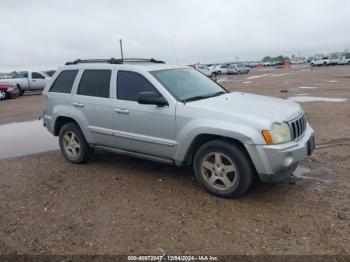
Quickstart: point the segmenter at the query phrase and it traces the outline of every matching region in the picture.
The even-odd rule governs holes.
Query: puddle
[[[335,98],[323,97],[305,96],[293,96],[286,99],[291,101],[298,102],[342,102],[346,101],[346,98]]]
[[[272,74],[262,74],[260,75],[252,76],[245,78],[248,80],[260,78],[269,76]]]
[[[295,96],[308,96],[310,94],[306,93],[302,93],[298,94],[295,94]]]
[[[43,127],[43,122],[39,120],[32,121],[15,123],[0,125],[0,158],[7,158],[20,156],[43,152],[54,150],[59,148],[58,143],[58,139],[49,133],[45,127]]]
[[[307,86],[304,86],[300,87],[296,87],[299,89],[316,89],[320,87],[311,87]]]
[[[278,74],[274,74],[269,77],[276,77],[288,75],[291,75],[291,73],[282,73]]]
[[[304,179],[313,180],[324,182],[329,182],[329,180],[320,179],[315,177],[308,176],[305,174],[308,174],[312,172],[311,169],[302,166],[298,166],[294,172],[293,172],[292,176],[297,177],[295,178],[300,178]]]
[[[246,81],[242,82],[244,84],[248,84],[253,82],[251,81]]]
[[[334,80],[329,80],[326,82],[331,83],[338,83],[340,81]]]

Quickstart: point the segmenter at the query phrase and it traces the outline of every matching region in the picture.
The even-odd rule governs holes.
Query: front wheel
[[[19,85],[17,87],[19,91],[19,96],[22,96],[24,93],[24,89],[23,91]]]
[[[8,96],[7,92],[6,92],[2,90],[0,90],[0,100],[5,100],[9,97]]]
[[[78,164],[85,162],[89,160],[93,154],[93,148],[90,147],[85,138],[80,128],[74,123],[67,123],[60,129],[59,134],[59,143],[60,149],[64,156],[67,160],[73,163]]]
[[[246,152],[239,146],[228,141],[218,140],[214,140],[203,145],[197,152],[194,158],[193,165],[194,171],[198,182],[208,192],[217,196],[226,198],[233,197],[238,197],[245,193],[251,184],[254,176],[254,168]]]

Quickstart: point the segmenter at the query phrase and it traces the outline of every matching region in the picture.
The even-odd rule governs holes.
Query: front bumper
[[[303,160],[308,154],[308,142],[314,134],[313,130],[309,124],[307,124],[307,127],[302,137],[297,140],[282,144],[274,145],[247,145],[246,147],[249,154],[260,178],[264,182],[278,182],[284,179],[294,172],[294,171],[297,166],[299,161]]]

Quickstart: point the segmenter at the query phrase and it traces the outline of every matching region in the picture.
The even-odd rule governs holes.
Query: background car
[[[227,72],[228,64],[222,64],[220,65],[216,65],[218,66],[214,67],[214,70],[217,75],[226,74],[227,74],[228,70]]]
[[[336,62],[339,66],[340,65],[350,64],[350,56],[344,56],[342,57],[337,59]]]
[[[14,98],[18,96],[19,96],[19,90],[15,85],[8,83],[0,83],[0,100],[5,100],[9,98]]]
[[[207,76],[210,77],[214,77],[216,76],[216,72],[212,69],[211,70],[208,66],[204,65],[203,65],[198,64],[193,67]]]
[[[245,74],[249,73],[249,68],[243,64],[232,64],[228,66],[227,70],[227,74]]]

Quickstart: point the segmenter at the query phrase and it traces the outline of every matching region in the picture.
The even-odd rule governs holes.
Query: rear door
[[[166,158],[171,158],[175,152],[176,148],[175,135],[175,104],[166,97],[163,89],[163,94],[155,86],[152,82],[154,79],[147,78],[143,75],[137,72],[130,70],[119,70],[117,74],[117,82],[116,99],[113,100],[112,105],[114,113],[114,128],[116,132],[116,146],[121,149]],[[144,105],[137,102],[140,92],[155,92],[167,99],[169,106],[159,107],[155,105]]]
[[[77,87],[76,94],[73,95],[72,100],[72,106],[84,114],[80,114],[85,118],[82,121],[87,125],[87,129],[89,133],[89,143],[113,147],[114,146],[112,112],[110,96],[110,91],[112,71],[111,69],[84,69],[81,76],[80,81]]]
[[[30,88],[32,90],[44,89],[46,82],[46,77],[42,74],[38,72],[31,72],[29,81],[30,81],[29,89]]]

